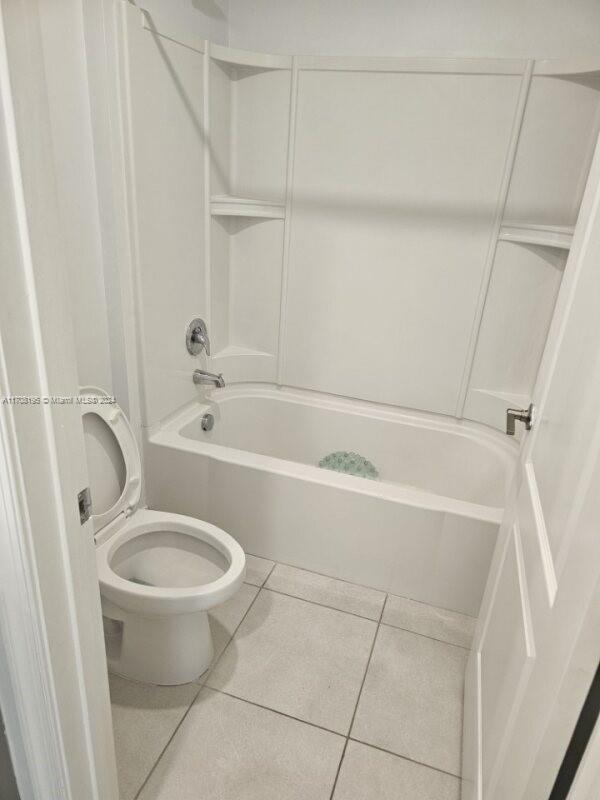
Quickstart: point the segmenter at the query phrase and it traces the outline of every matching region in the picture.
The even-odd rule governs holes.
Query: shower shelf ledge
[[[274,358],[273,354],[268,352],[237,345],[228,345],[214,354],[213,358],[217,359],[226,358],[251,357]]]
[[[292,70],[292,57],[288,56],[254,52],[220,45],[211,42],[209,45],[209,52],[211,57],[215,60],[234,66],[249,67],[254,69],[269,70]]]
[[[526,244],[538,245],[561,249],[570,249],[573,235],[573,227],[568,227],[526,224],[504,224],[500,229],[498,240]]]
[[[281,203],[271,201],[238,197],[227,195],[216,195],[211,197],[210,207],[212,216],[231,216],[257,218],[272,219],[285,219],[285,205]]]

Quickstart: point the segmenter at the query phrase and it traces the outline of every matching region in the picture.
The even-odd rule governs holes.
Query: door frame
[[[88,484],[80,410],[76,404],[40,402],[29,404],[0,402],[0,689],[0,703],[21,800],[118,800],[118,795],[110,703],[91,521],[81,524],[76,494]],[[0,396],[77,397],[78,391],[64,253],[57,208],[39,0],[0,0],[0,260],[3,266],[0,300]]]
[[[600,719],[596,724],[581,761],[568,795],[568,800],[592,800],[596,797],[597,790],[600,785]]]

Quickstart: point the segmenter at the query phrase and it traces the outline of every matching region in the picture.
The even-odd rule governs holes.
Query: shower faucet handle
[[[531,430],[534,419],[534,407],[531,403],[527,409],[507,409],[506,416],[506,435],[515,436],[515,423],[518,421],[525,423],[525,428],[527,431]]]
[[[194,318],[187,327],[186,334],[186,345],[188,352],[192,355],[198,355],[204,349],[207,355],[210,356],[210,341],[206,324],[201,318]]]

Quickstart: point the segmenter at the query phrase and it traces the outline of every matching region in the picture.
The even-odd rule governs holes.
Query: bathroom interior
[[[88,480],[78,505],[98,579],[86,587],[96,608],[93,634],[101,644],[94,702],[105,707],[114,749],[99,759],[106,768],[99,800],[558,800],[557,777],[598,663],[598,644],[576,634],[598,620],[599,576],[590,537],[600,394],[597,318],[600,284],[589,264],[600,239],[595,215],[600,177],[600,9],[595,2],[416,3],[411,0],[377,0],[366,4],[304,0],[103,0],[92,7],[70,0],[58,5],[40,3],[36,18],[43,44],[50,138],[82,436]],[[545,719],[549,695],[560,709]],[[565,666],[579,658],[577,681]]]

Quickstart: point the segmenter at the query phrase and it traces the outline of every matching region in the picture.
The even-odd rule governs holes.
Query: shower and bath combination
[[[79,58],[64,66],[57,19],[80,4],[0,3],[0,50],[6,23],[8,55],[39,40],[9,23],[16,8],[44,8],[44,58],[19,60],[13,71],[17,115],[28,110],[29,79],[48,73],[53,145],[35,148],[32,164],[55,162],[57,202],[46,202],[42,215],[63,214],[53,226],[29,226],[33,237],[61,228],[71,249],[50,280],[39,242],[26,253],[23,285],[42,311],[31,357],[45,351],[54,386],[70,385],[81,408],[42,409],[52,434],[33,447],[31,410],[0,407],[21,416],[22,456],[33,498],[42,456],[55,442],[59,475],[31,515],[43,590],[75,564],[76,582],[43,605],[71,620],[62,656],[83,663],[77,698],[56,684],[66,760],[81,739],[102,775],[118,765],[121,791],[73,789],[76,798],[167,800],[179,796],[229,800],[378,800],[382,796],[432,800],[523,800],[548,797],[546,769],[558,772],[592,648],[583,638],[594,585],[600,586],[597,504],[600,388],[597,331],[600,153],[592,159],[600,122],[600,58],[531,59],[544,45],[515,37],[501,57],[432,57],[386,54],[382,36],[414,37],[394,3],[345,4],[341,33],[314,36],[335,4],[282,0],[217,0],[238,22],[220,37],[216,18],[200,35],[192,23],[203,3],[105,0],[118,20],[95,31],[95,15],[65,27],[65,39],[85,30]],[[1,369],[23,371],[24,342],[7,296],[20,275],[16,258],[0,292]],[[40,129],[41,102],[7,158],[12,170]],[[65,283],[74,323],[53,331],[50,310]],[[113,217],[124,241],[97,248]],[[261,19],[261,37],[249,35],[252,19],[238,16],[243,5]],[[500,4],[485,4],[490,34],[498,28]],[[62,361],[51,347],[73,329],[75,334]],[[34,183],[25,163],[23,190],[39,202]],[[310,37],[293,23],[310,7]],[[110,88],[88,99],[99,83],[110,66]],[[90,735],[76,737],[72,723],[81,716]],[[17,202],[17,242],[27,234]],[[90,498],[89,514],[79,514],[76,497]],[[0,106],[9,87],[0,63]],[[85,251],[124,257],[80,259]],[[51,530],[52,508],[67,511]],[[92,53],[89,70],[72,69]],[[205,40],[207,31],[235,47]]]

